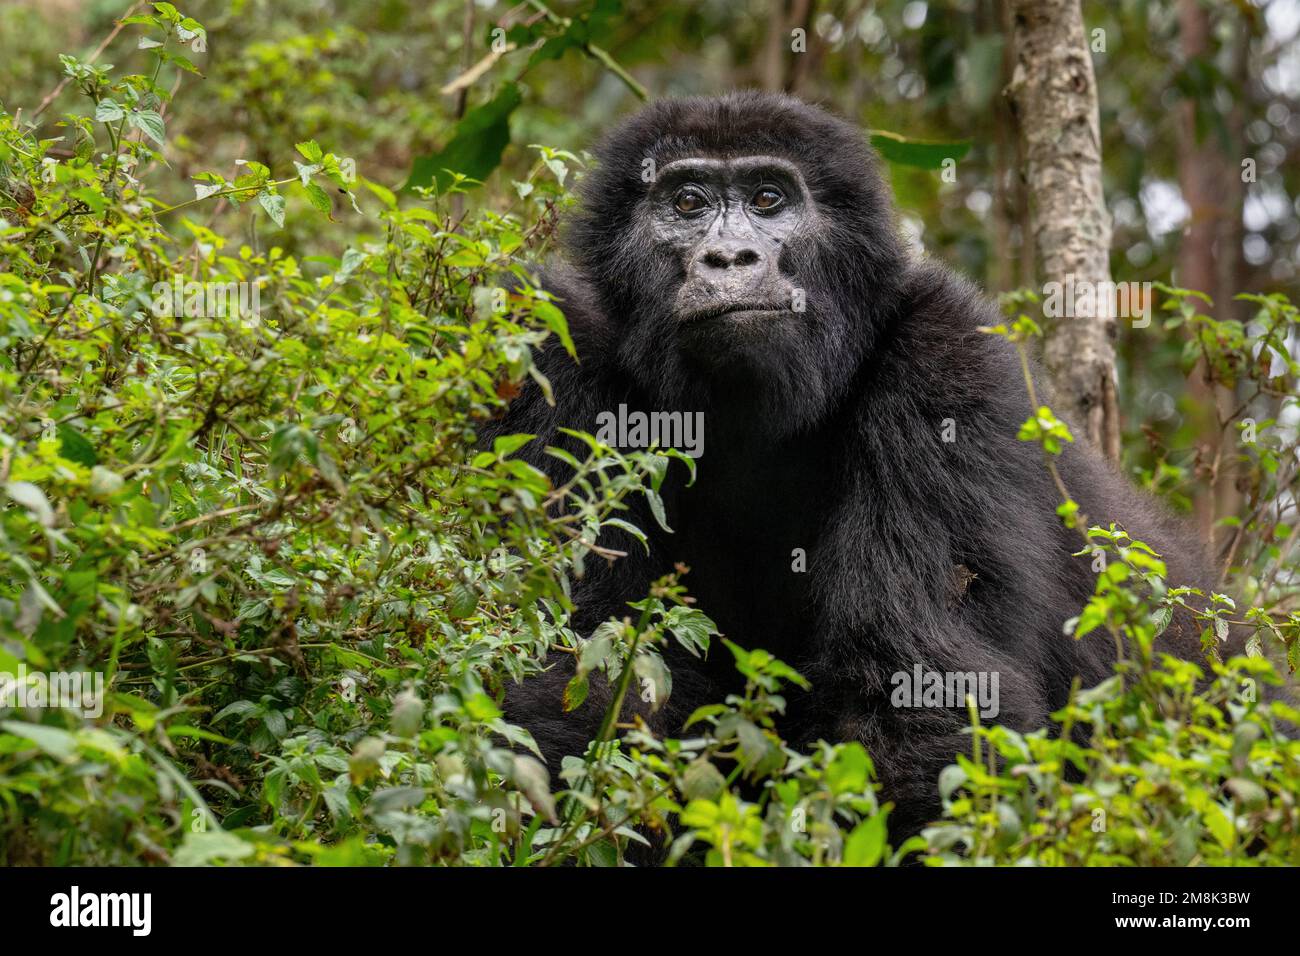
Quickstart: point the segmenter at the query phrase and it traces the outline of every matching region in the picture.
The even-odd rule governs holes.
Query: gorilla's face
[[[896,236],[888,193],[860,130],[785,96],[738,92],[724,97],[659,101],[625,122],[604,138],[594,171],[583,181],[581,207],[567,228],[567,249],[609,322],[605,331],[619,359],[615,375],[634,383],[660,408],[733,411],[760,428],[787,434],[821,421],[845,393],[882,330],[897,312],[904,257]]]
[[[663,398],[716,409],[718,395],[746,397],[742,404],[752,425],[776,424],[800,397],[812,397],[821,408],[830,382],[825,364],[844,354],[850,320],[818,273],[819,244],[825,240],[818,208],[799,166],[791,160],[759,152],[732,156],[689,155],[664,164],[640,205],[641,224],[631,230],[644,245],[642,276],[655,276],[654,283],[642,286],[634,324],[623,344],[634,368],[644,363],[647,349],[657,350],[660,367],[653,372]]]
[[[786,243],[815,215],[803,177],[795,164],[774,157],[752,156],[728,160],[702,157],[679,160],[661,170],[649,197],[654,237],[678,263],[683,277],[672,302],[672,316],[687,336],[700,332],[693,326],[721,326],[738,331],[741,326],[785,321],[804,307],[782,255]]]

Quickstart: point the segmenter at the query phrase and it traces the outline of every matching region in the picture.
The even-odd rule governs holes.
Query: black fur
[[[560,424],[596,431],[595,414],[619,407],[706,412],[706,440],[697,485],[686,490],[677,464],[665,487],[671,535],[652,531],[649,557],[634,542],[611,541],[630,554],[610,567],[596,566],[575,588],[579,632],[618,615],[678,560],[692,567],[685,583],[730,640],[771,650],[811,678],[812,692],[792,695],[785,735],[792,741],[859,739],[872,754],[895,812],[894,833],[908,833],[937,814],[936,775],[968,742],[965,710],[893,708],[890,677],[919,663],[928,670],[999,672],[1002,723],[1027,730],[1045,725],[1078,674],[1088,687],[1108,675],[1115,648],[1099,632],[1076,642],[1061,626],[1083,606],[1095,583],[1088,559],[1072,557],[1081,541],[1054,513],[1060,500],[1037,447],[1015,437],[1031,411],[1016,353],[1004,340],[976,331],[1000,320],[993,305],[967,282],[935,263],[909,257],[897,239],[891,198],[859,129],[784,95],[738,93],[716,98],[658,101],[611,132],[582,188],[581,210],[567,228],[565,260],[546,279],[567,313],[581,365],[553,342],[537,360],[554,385],[554,409],[530,385],[488,433],[538,432],[524,455],[559,479],[565,468],[541,452]],[[681,263],[657,250],[645,226],[643,160],[768,154],[797,162],[814,197],[821,225],[788,244],[780,262],[808,292],[808,313],[768,329],[761,358],[727,364],[727,340],[684,347],[667,305],[683,279]],[[1080,440],[1059,459],[1063,480],[1092,521],[1119,523],[1164,555],[1174,584],[1212,581],[1199,544]],[[562,714],[561,691],[572,670],[566,660],[508,693],[507,716],[533,730],[554,773],[563,754],[582,754],[608,698],[597,693],[574,714]],[[729,653],[702,663],[683,654],[670,655],[675,692],[651,723],[668,734],[699,704],[718,701],[737,683]],[[1194,630],[1183,623],[1166,633],[1163,647],[1189,657],[1199,652]],[[794,548],[807,551],[807,573],[791,571]],[[956,443],[941,441],[944,419],[956,421]],[[974,574],[965,590],[955,582],[963,567]]]

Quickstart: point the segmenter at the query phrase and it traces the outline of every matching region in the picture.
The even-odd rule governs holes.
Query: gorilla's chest
[[[745,646],[764,648],[793,662],[808,645],[809,631],[817,617],[810,586],[812,559],[839,494],[831,470],[817,448],[799,448],[794,455],[775,456],[767,462],[738,458],[701,459],[697,485],[679,492],[673,529],[665,545],[672,559],[692,568],[685,580],[688,588],[726,636]]]

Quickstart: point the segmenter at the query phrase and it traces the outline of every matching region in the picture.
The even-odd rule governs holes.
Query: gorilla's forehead
[[[662,165],[659,170],[659,176],[675,177],[681,175],[706,174],[718,177],[734,178],[769,171],[779,171],[793,179],[802,179],[802,172],[798,164],[785,158],[760,153],[724,156],[701,153],[674,159]]]

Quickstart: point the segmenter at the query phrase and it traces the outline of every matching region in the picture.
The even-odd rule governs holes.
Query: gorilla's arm
[[[547,269],[542,284],[565,314],[578,359],[569,354],[558,337],[552,334],[534,354],[535,366],[550,382],[554,404],[549,403],[541,387],[530,377],[502,414],[479,429],[479,444],[488,449],[497,436],[525,433],[537,436],[515,455],[546,473],[554,486],[569,480],[573,470],[560,459],[546,453],[546,446],[562,447],[581,462],[591,453],[584,443],[558,431],[561,427],[597,433],[596,415],[631,399],[626,381],[612,367],[617,345],[588,285],[566,266]],[[572,580],[571,594],[575,608],[568,625],[585,638],[603,621],[632,614],[626,603],[647,596],[651,582],[671,569],[664,565],[656,526],[642,498],[625,500],[629,510],[618,515],[643,530],[651,541],[651,555],[637,540],[619,529],[607,529],[598,540],[601,547],[626,554],[612,563],[593,553],[586,557],[583,576]],[[596,732],[613,695],[603,676],[593,675],[587,700],[571,714],[563,711],[561,698],[574,670],[573,654],[552,653],[546,672],[507,689],[505,706],[506,718],[527,724],[554,774],[563,755],[581,755]],[[694,700],[692,674],[674,672],[674,698]],[[664,719],[682,709],[671,704],[659,717]],[[626,714],[641,708],[635,699],[625,709]]]
[[[1055,512],[1062,499],[1037,445],[1015,437],[1031,410],[1018,357],[1006,340],[977,331],[1000,320],[991,303],[941,266],[917,265],[911,272],[907,307],[862,376],[845,471],[849,487],[814,562],[823,613],[805,669],[818,691],[818,732],[866,741],[901,813],[896,822],[903,833],[937,810],[936,778],[955,753],[970,749],[962,709],[892,707],[890,675],[914,670],[998,674],[1000,706],[996,721],[1024,731],[1049,724],[1049,714],[1064,704],[1075,674],[1089,687],[1109,675],[1115,651],[1109,636],[1096,631],[1078,641],[1063,633],[1063,623],[1081,610],[1096,586],[1091,558],[1072,556],[1084,547],[1079,532],[1065,528]],[[1078,440],[1057,461],[1062,480],[1093,524],[1117,523],[1165,557],[1171,585],[1214,586],[1202,547],[1158,503],[1140,494],[1092,448]],[[1187,617],[1176,619],[1161,641],[1161,648],[1193,660],[1200,654],[1195,623]]]

